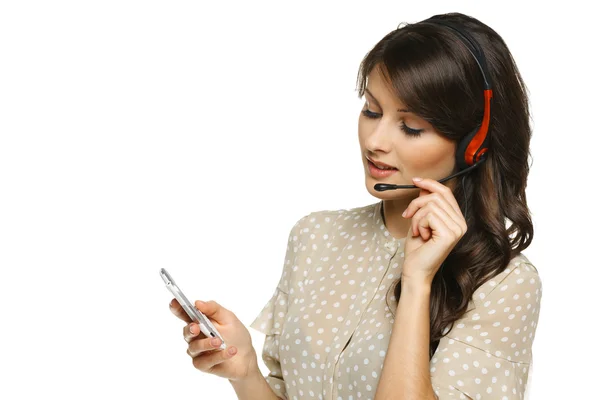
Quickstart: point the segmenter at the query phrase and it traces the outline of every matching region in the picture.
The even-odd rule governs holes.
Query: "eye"
[[[362,110],[362,114],[366,117],[372,119],[380,118],[381,114],[370,111],[368,108],[366,108]]]
[[[417,129],[411,128],[404,123],[404,121],[400,124],[400,129],[407,135],[413,137],[419,137],[420,135],[424,130],[425,129]],[[371,111],[367,108],[366,107],[361,111],[364,116],[370,119],[375,119],[380,118],[382,114]]]
[[[400,127],[407,135],[417,137],[425,130],[423,129],[415,129],[408,127],[403,121]]]

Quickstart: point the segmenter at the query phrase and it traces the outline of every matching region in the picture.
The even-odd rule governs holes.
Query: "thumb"
[[[199,300],[195,300],[195,305],[199,310],[209,318],[219,323],[225,323],[229,322],[228,310],[223,307],[215,301],[211,301],[205,302]]]

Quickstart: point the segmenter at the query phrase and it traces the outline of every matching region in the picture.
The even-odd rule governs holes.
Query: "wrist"
[[[431,291],[431,286],[432,280],[425,277],[413,277],[401,276],[401,288],[403,293],[425,294],[429,294]]]
[[[258,366],[258,364],[251,366],[247,375],[243,380],[248,381],[258,381],[264,379],[264,377],[261,371]]]
[[[259,368],[256,353],[253,348],[250,355],[248,355],[248,360],[243,362],[243,364],[247,365],[247,373],[243,376],[238,377],[233,379],[229,379],[230,383],[234,385],[245,385],[249,382],[255,382],[260,381],[261,378],[265,379],[264,378]]]
[[[229,380],[229,381],[239,400],[253,400],[257,399],[264,400],[280,400],[276,395],[257,365],[256,366],[252,365],[248,370],[248,372],[245,376],[235,380]]]

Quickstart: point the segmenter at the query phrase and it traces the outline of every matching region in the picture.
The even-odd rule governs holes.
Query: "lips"
[[[381,169],[377,167],[369,160],[368,163],[368,171],[370,176],[375,179],[384,179],[390,177],[395,174],[398,173],[398,170],[394,168],[395,169]]]
[[[388,165],[384,163],[375,161],[367,157],[367,160],[371,162],[372,164],[381,169],[384,168],[390,168],[396,170],[398,169],[390,165]]]

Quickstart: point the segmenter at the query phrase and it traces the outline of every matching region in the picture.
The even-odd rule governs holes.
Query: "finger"
[[[456,220],[460,222],[460,219],[464,219],[460,210],[458,210],[459,214],[456,213],[456,209],[449,204],[443,196],[439,193],[433,193],[416,198],[410,202],[410,203],[403,214],[403,217],[407,218],[411,218],[413,214],[420,208],[423,207],[429,203],[433,202],[443,209]]]
[[[426,218],[427,224],[431,229],[433,237],[440,239],[449,243],[454,243],[456,239],[453,232],[443,221],[438,214],[433,213],[429,213]]]
[[[459,208],[458,213],[457,213],[455,208],[451,206],[441,194],[437,193],[431,193],[429,195],[417,198],[412,201],[411,202],[403,214],[403,218],[413,218],[413,214],[420,208],[422,208],[431,203],[435,203],[447,213],[461,229],[462,232],[466,232],[467,228],[466,222],[462,213]]]
[[[435,203],[429,203],[433,214],[440,219],[444,226],[448,229],[448,233],[455,235],[448,237],[453,240],[460,239],[463,235],[463,231],[460,225],[452,217],[455,213],[449,214],[445,210],[441,208]]]
[[[193,364],[195,368],[201,371],[206,372],[210,371],[214,366],[232,358],[237,353],[237,349],[234,347],[230,347],[226,350],[218,351],[202,354],[193,358]],[[233,352],[233,354],[230,353]]]
[[[460,226],[451,218],[446,211],[441,208],[435,203],[431,202],[417,212],[413,218],[411,225],[412,225],[413,236],[421,235],[424,240],[428,240],[434,232],[432,232],[436,227],[431,226],[431,220],[427,218],[431,215],[435,216],[440,220],[441,225],[437,227],[438,231],[434,233],[438,235],[448,237],[448,239],[454,241],[458,238],[462,237],[463,233]]]
[[[215,350],[221,345],[221,340],[218,338],[207,338],[203,339],[192,340],[189,344],[188,349],[188,353],[192,358],[197,356],[200,354],[208,351]]]
[[[169,303],[169,307],[172,313],[179,318],[185,322],[189,323],[193,321],[191,319],[183,309],[179,303],[176,299],[171,299],[173,300]]]
[[[446,228],[446,231],[441,230],[437,232],[445,232],[442,234],[455,244],[464,234],[462,227],[452,218],[452,215],[450,215],[443,210],[438,208],[433,211],[433,216],[439,219],[442,224],[442,228]]]
[[[228,322],[229,316],[228,310],[216,302],[211,300],[207,302],[197,301],[195,303],[196,308],[209,318],[219,323],[224,323]]]
[[[200,356],[204,356],[213,352],[218,351],[223,351],[219,349],[208,350],[200,353],[196,355],[195,356],[191,354],[189,347],[188,348],[186,351],[187,354],[192,358]]]
[[[418,209],[411,221],[411,227],[410,231],[411,231],[413,237],[420,236],[426,241],[429,236],[427,231],[428,227],[424,225],[421,225],[422,220],[426,217],[429,211],[426,207]]]
[[[194,340],[198,338],[206,338],[206,335],[205,335],[201,332],[198,324],[194,322],[184,326],[183,331],[183,335],[185,340],[189,343]]]
[[[456,214],[462,215],[461,210],[451,190],[446,186],[436,181],[430,179],[426,179],[420,182],[416,181],[415,182],[416,185],[420,185],[426,182],[424,185],[428,184],[430,182],[436,182],[430,186],[426,188],[421,188],[421,192],[425,190],[433,195],[449,205],[449,206]],[[416,198],[421,200],[421,197]]]
[[[418,219],[417,227],[416,228],[417,232],[416,236],[421,236],[421,237],[424,241],[428,241],[434,233],[429,221],[430,215],[429,213]],[[436,233],[439,235],[439,232]]]
[[[425,241],[429,240],[431,236],[432,232],[431,231],[431,227],[429,226],[427,216],[428,218],[429,211],[423,208],[418,211],[418,215],[415,215],[412,220],[411,223],[413,227],[413,236],[420,236]]]
[[[413,178],[414,184],[420,188],[428,190],[433,193],[438,193],[443,196],[446,201],[452,206],[458,214],[461,214],[461,210],[451,189],[443,184],[435,180],[427,178],[422,180],[418,181]]]

